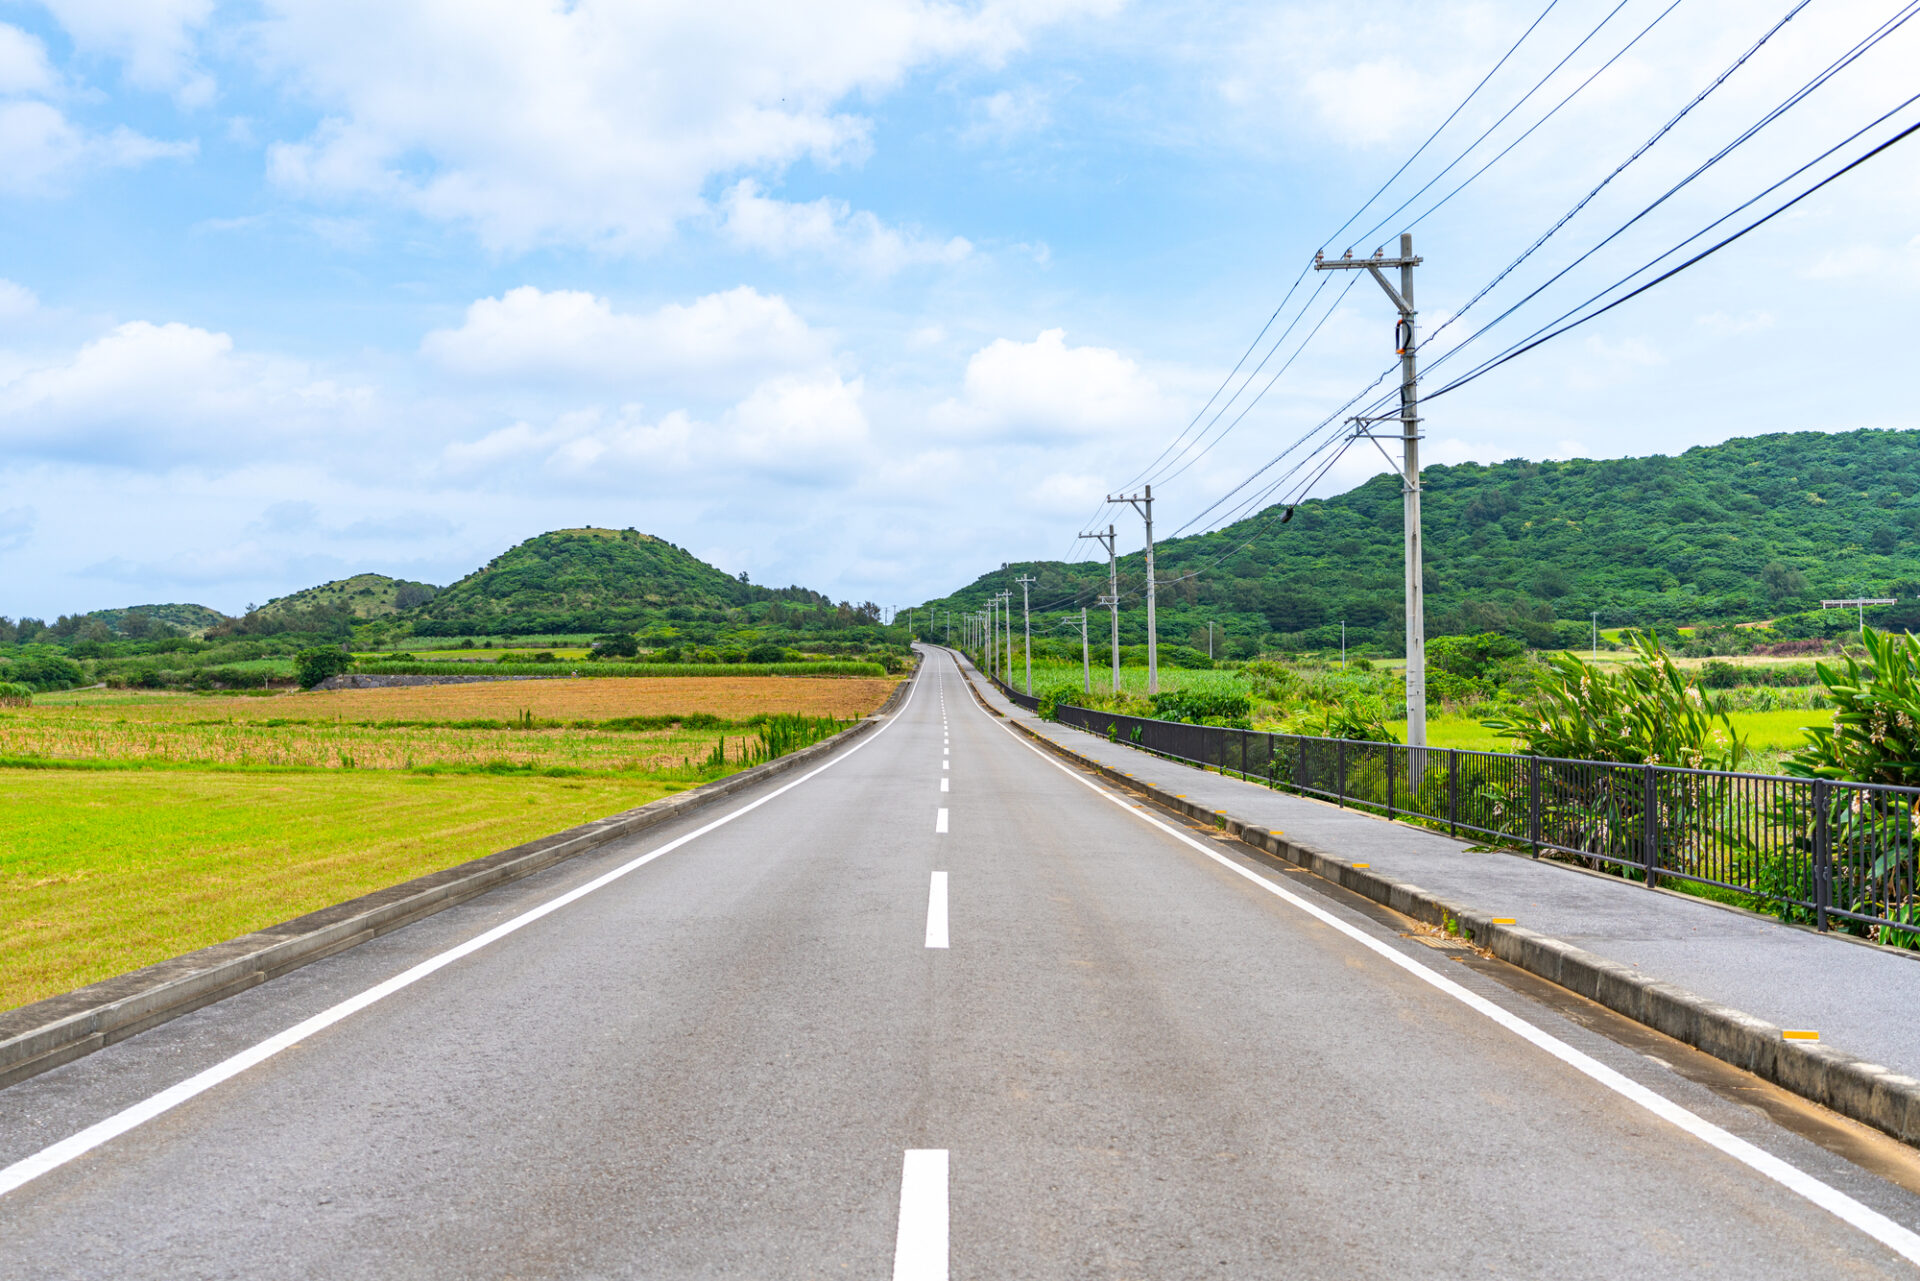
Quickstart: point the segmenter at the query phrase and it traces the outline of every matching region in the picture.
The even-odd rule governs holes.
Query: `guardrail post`
[[[1813,784],[1814,819],[1812,833],[1812,855],[1813,893],[1816,928],[1821,931],[1829,930],[1828,911],[1831,900],[1831,833],[1830,829],[1831,785],[1827,779],[1816,779]]]
[[[1457,836],[1458,758],[1458,749],[1448,749],[1449,757],[1448,803],[1449,836]]]
[[[1394,744],[1388,743],[1385,748],[1386,766],[1386,815],[1390,821],[1394,814],[1395,775],[1396,770]]]
[[[1659,854],[1659,832],[1657,778],[1654,765],[1643,765],[1643,867],[1647,888],[1657,888]]]
[[[1345,740],[1336,740],[1336,774],[1337,804],[1344,808],[1346,771],[1345,764]]]
[[[1529,838],[1533,857],[1539,857],[1542,833],[1540,759],[1536,756],[1528,756],[1529,776]]]

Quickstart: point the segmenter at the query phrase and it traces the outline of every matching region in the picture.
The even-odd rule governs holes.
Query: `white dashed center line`
[[[894,1281],[949,1281],[948,1214],[948,1150],[906,1150],[904,1159],[899,1222],[893,1274]]]
[[[931,874],[925,942],[927,948],[948,949],[948,874],[944,871],[935,871]]]
[[[943,807],[938,809],[936,820],[936,834],[946,834],[949,829],[949,822],[948,809]]]

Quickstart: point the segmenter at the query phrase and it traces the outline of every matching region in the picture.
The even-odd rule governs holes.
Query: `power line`
[[[1437,368],[1546,290],[1659,207],[1678,192],[1796,106],[1920,12],[1920,0],[1910,0],[1895,15],[1829,65],[1612,232],[1510,306],[1455,347],[1434,360],[1429,368]],[[1486,293],[1485,289],[1434,331],[1422,344],[1423,348]],[[1724,216],[1731,218],[1743,205]],[[1859,137],[1858,132],[1844,141]]]
[[[1389,223],[1469,155],[1561,70],[1583,48],[1594,39],[1631,0],[1620,0],[1613,8],[1541,78],[1452,160],[1393,210],[1356,238],[1359,243],[1367,243],[1376,232]]]
[[[1443,197],[1401,228],[1402,232],[1410,231],[1458,195],[1545,124],[1624,56],[1685,0],[1673,0],[1670,4],[1611,57],[1524,131]]]
[[[1649,290],[1727,247],[1859,166],[1920,130],[1920,122],[1916,122],[1744,227],[1683,262],[1593,312],[1544,333],[1538,329],[1532,336],[1426,396],[1428,400],[1460,388],[1515,358],[1598,317]],[[1719,219],[1559,317],[1551,326],[1565,320],[1701,236],[1706,231],[1753,204],[1892,115],[1920,98],[1918,93],[1866,127]]]
[[[1322,248],[1338,239],[1413,163],[1440,135],[1469,104],[1539,26],[1557,5],[1558,0],[1549,0],[1548,4],[1507,51],[1427,138],[1366,202],[1323,242]]]
[[[1172,471],[1156,478],[1156,482],[1163,482],[1177,477],[1203,457],[1228,436],[1295,362],[1340,306],[1347,294],[1357,282],[1357,278],[1350,279],[1296,349],[1240,411],[1211,441]]]
[[[1511,58],[1556,7],[1559,0],[1550,1],[1494,65],[1461,100],[1434,131],[1382,185],[1379,189],[1356,209],[1326,241],[1331,242],[1347,230],[1408,169],[1460,114]],[[1162,452],[1127,484],[1137,483],[1181,443],[1234,377],[1271,327],[1303,280],[1309,267],[1304,267],[1279,305],[1221,385],[1189,423]],[[1099,507],[1088,520],[1097,518]]]
[[[1603,179],[1470,299],[1430,333],[1421,345],[1427,346],[1542,247],[1622,173],[1644,155],[1724,83],[1812,1],[1799,0],[1792,8],[1732,63]]]

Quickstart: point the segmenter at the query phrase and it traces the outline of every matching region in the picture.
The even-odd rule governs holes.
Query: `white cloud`
[[[104,134],[90,133],[71,122],[60,110],[41,100],[23,100],[0,103],[0,190],[20,194],[43,194],[56,191],[78,172],[89,168],[134,166],[156,158],[190,156],[198,150],[194,143],[164,143],[120,127]]]
[[[793,203],[767,197],[753,180],[743,180],[727,191],[721,202],[724,232],[738,245],[776,257],[816,254],[848,269],[875,276],[890,275],[912,265],[957,263],[972,254],[972,244],[961,236],[939,241],[888,227],[869,211],[853,211],[846,202],[825,197],[808,203]]]
[[[883,92],[926,64],[965,59],[992,64],[1022,46],[1033,29],[1076,13],[1107,11],[1115,0],[1059,0],[1041,5],[992,1],[971,9],[932,0],[848,0],[828,19],[812,7],[781,0],[749,0],[724,6],[690,3],[623,4],[608,0],[531,4],[510,0],[270,0],[258,40],[270,62],[327,115],[310,138],[272,149],[272,173],[288,188],[328,197],[370,197],[410,207],[431,218],[468,223],[495,249],[522,249],[542,243],[584,243],[620,249],[657,245],[678,221],[702,212],[702,191],[711,179],[747,170],[776,171],[804,158],[829,167],[859,157],[868,144],[869,121],[839,108],[849,94]]]
[[[780,377],[768,380],[710,422],[678,409],[654,420],[632,405],[613,411],[597,407],[560,414],[546,427],[520,421],[469,442],[456,442],[443,450],[442,467],[447,474],[471,477],[492,476],[523,485],[531,472],[569,485],[610,486],[653,496],[688,490],[724,495],[749,477],[810,485],[849,478],[867,447],[870,429],[862,403],[863,383],[826,373],[807,377]]]
[[[10,280],[0,279],[0,324],[27,318],[38,311],[39,301],[33,291]]]
[[[212,13],[214,0],[41,0],[72,38],[76,46],[87,53],[115,58],[123,64],[127,82],[138,87],[170,91],[188,105],[201,105],[213,97],[214,83],[194,64],[195,35]]]
[[[999,91],[976,100],[971,107],[972,120],[959,134],[960,141],[967,145],[1004,144],[1018,136],[1043,130],[1051,124],[1050,98],[1046,92],[1033,85],[1016,89]]]
[[[1046,444],[1118,433],[1125,435],[1150,426],[1163,426],[1173,418],[1171,403],[1132,360],[1109,348],[1068,346],[1060,328],[1043,331],[1031,344],[1000,338],[974,354],[966,368],[963,397],[945,402],[932,413],[936,424],[960,433]]]
[[[176,322],[158,325],[142,321],[122,324],[68,356],[29,367],[0,385],[0,443],[15,454],[86,459],[122,466],[190,458],[221,458],[274,453],[311,435],[348,430],[370,402],[370,393],[319,379],[296,363],[235,354],[231,337]]]
[[[1754,333],[1774,328],[1777,319],[1771,311],[1755,310],[1735,315],[1720,310],[1696,317],[1696,323],[1700,328],[1717,335],[1741,335]]]
[[[47,94],[56,87],[56,77],[47,60],[45,46],[40,40],[16,27],[0,23],[0,94]]]
[[[829,355],[828,337],[809,328],[784,300],[745,286],[644,313],[617,312],[608,300],[582,291],[544,291],[528,286],[470,304],[461,327],[428,333],[422,344],[422,354],[443,368],[473,378],[588,381],[603,385],[663,384],[684,387],[727,376],[735,387],[740,377],[826,362]]]

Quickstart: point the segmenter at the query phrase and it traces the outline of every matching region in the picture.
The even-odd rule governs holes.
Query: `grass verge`
[[[688,784],[639,775],[585,774],[573,777],[374,771],[0,770],[7,796],[6,843],[0,851],[0,1010],[22,1005],[683,790]]]

